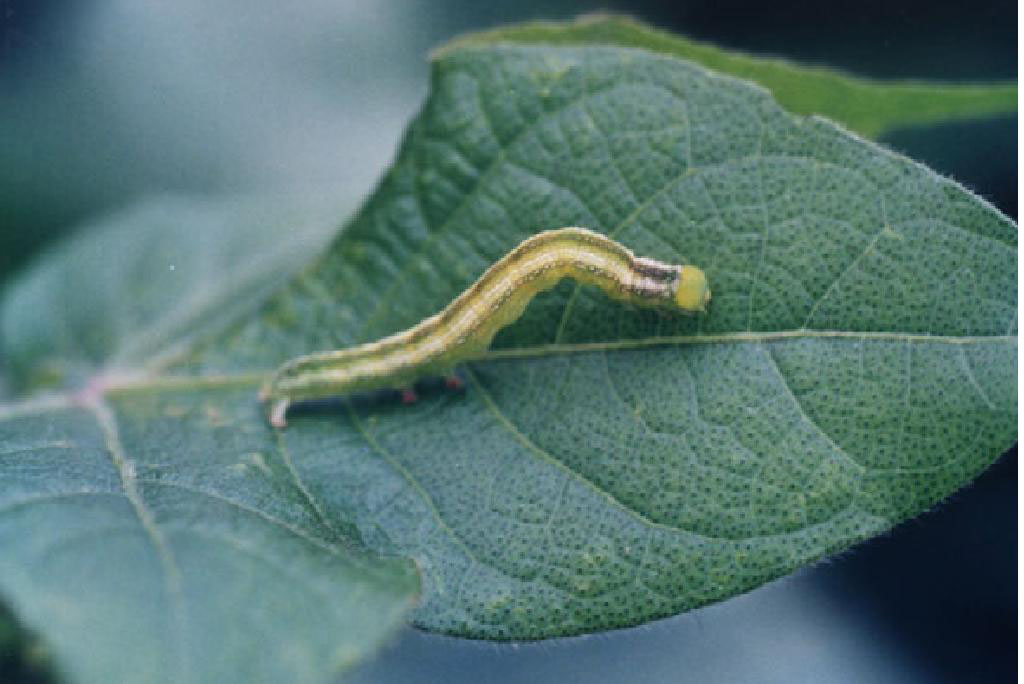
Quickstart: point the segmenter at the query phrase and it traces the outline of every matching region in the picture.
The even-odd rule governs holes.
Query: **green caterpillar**
[[[456,387],[459,383],[453,374],[456,364],[478,357],[488,348],[497,331],[518,319],[534,296],[555,286],[563,278],[572,278],[584,284],[597,286],[612,298],[636,305],[688,312],[705,312],[711,296],[704,271],[693,266],[673,265],[634,255],[628,248],[600,234],[581,228],[572,227],[536,233],[489,268],[476,282],[441,311],[406,330],[374,342],[343,349],[300,356],[285,363],[261,389],[261,399],[270,402],[269,419],[274,428],[286,426],[285,414],[291,402],[387,388],[401,388],[405,402],[416,400],[411,386],[424,376],[445,376]]]

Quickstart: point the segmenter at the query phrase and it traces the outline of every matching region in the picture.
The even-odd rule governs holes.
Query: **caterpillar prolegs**
[[[343,349],[304,355],[284,363],[261,390],[261,399],[269,402],[269,422],[276,427],[285,427],[285,414],[291,402],[386,388],[400,388],[406,400],[414,398],[411,389],[416,380],[428,376],[453,377],[455,365],[483,354],[498,331],[518,319],[534,296],[551,288],[565,277],[602,289],[609,297],[635,305],[688,312],[705,312],[711,296],[704,271],[693,266],[667,264],[648,258],[635,256],[628,248],[598,233],[583,228],[571,227],[542,232],[528,238],[494,264],[471,286],[440,312],[407,329],[377,341]]]

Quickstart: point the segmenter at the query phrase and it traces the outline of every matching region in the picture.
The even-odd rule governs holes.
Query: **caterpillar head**
[[[680,268],[679,282],[673,298],[674,304],[685,311],[705,313],[711,298],[711,294],[705,273],[697,267],[686,265]]]

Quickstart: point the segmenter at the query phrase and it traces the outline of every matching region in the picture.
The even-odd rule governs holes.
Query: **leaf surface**
[[[418,578],[407,560],[372,557],[348,528],[329,525],[300,485],[275,435],[266,430],[251,390],[199,380],[157,390],[146,385],[147,370],[256,303],[323,244],[333,228],[314,205],[250,200],[200,201],[166,197],[127,211],[55,251],[14,289],[4,304],[5,343],[24,377],[59,379],[78,386],[73,395],[44,397],[0,408],[0,590],[23,624],[44,637],[60,671],[82,682],[324,681],[373,651],[400,623],[417,591]],[[111,389],[118,384],[139,384],[127,397]]]
[[[983,201],[925,168],[856,137],[823,119],[793,117],[757,87],[670,58],[632,49],[487,46],[448,51],[435,65],[433,94],[379,190],[320,265],[293,284],[256,319],[191,360],[193,373],[254,372],[298,354],[376,339],[433,314],[518,242],[541,229],[580,224],[611,235],[644,256],[705,267],[715,296],[708,317],[674,318],[630,310],[568,282],[534,301],[521,320],[498,336],[489,361],[468,365],[466,394],[434,392],[414,408],[375,398],[297,413],[282,436],[311,492],[329,510],[346,511],[379,549],[411,555],[425,571],[425,593],[415,621],[424,628],[478,638],[538,638],[620,627],[689,609],[742,592],[878,533],[927,508],[974,477],[1016,439],[1016,226]],[[383,514],[365,501],[392,500]]]
[[[402,597],[402,563],[364,558],[361,550],[414,559],[424,586],[412,619],[424,629],[488,639],[543,638],[629,626],[733,596],[865,539],[927,509],[988,466],[1016,437],[1016,226],[983,201],[927,169],[850,134],[824,119],[792,116],[759,88],[672,57],[635,49],[496,45],[448,50],[434,65],[432,93],[378,190],[323,257],[254,315],[156,375],[108,378],[86,409],[60,406],[13,412],[0,425],[62,445],[90,444],[74,451],[93,489],[125,490],[124,465],[165,546],[184,554],[194,528],[269,555],[294,573],[288,587],[336,587],[343,597],[361,567],[387,577],[358,595]],[[428,383],[414,407],[380,395],[299,406],[283,433],[269,430],[254,399],[259,380],[288,357],[379,338],[434,314],[500,256],[538,230],[581,224],[619,239],[639,254],[705,268],[715,296],[709,316],[679,319],[625,308],[567,282],[535,300],[521,320],[502,333],[488,357],[465,366],[466,392],[449,392]],[[37,627],[53,590],[13,562],[0,578],[19,616]],[[306,600],[290,627],[297,643],[325,644],[319,624],[345,620],[343,607]],[[217,563],[185,555],[180,592],[228,586],[227,571],[196,572]],[[345,556],[336,563],[313,541],[288,547],[286,530],[246,518],[239,506],[260,511]],[[113,497],[142,539],[148,525],[123,494]],[[139,615],[110,600],[122,627]],[[208,606],[210,624],[238,605]],[[237,530],[250,521],[270,538]],[[27,523],[9,518],[15,536]],[[257,572],[240,561],[235,572]]]

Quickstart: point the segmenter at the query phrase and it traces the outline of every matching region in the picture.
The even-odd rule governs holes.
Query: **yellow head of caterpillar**
[[[711,294],[705,273],[697,267],[687,265],[681,267],[678,287],[673,298],[675,305],[684,310],[694,312],[706,312],[707,306],[711,298]]]

